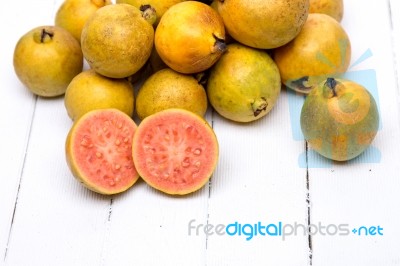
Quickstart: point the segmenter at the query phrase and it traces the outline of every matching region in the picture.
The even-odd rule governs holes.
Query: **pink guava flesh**
[[[119,111],[110,109],[92,112],[79,120],[73,131],[72,144],[72,157],[79,177],[89,188],[93,188],[96,191],[103,191],[110,194],[120,192],[125,190],[134,184],[138,178],[138,174],[133,163],[132,156],[132,140],[136,129],[136,125],[132,119]]]
[[[137,169],[140,175],[149,185],[166,193],[171,194],[186,194],[194,191],[200,188],[207,182],[215,168],[218,158],[218,143],[215,135],[211,128],[205,120],[191,112],[179,109],[169,109],[150,116],[143,120],[135,134],[133,144],[133,158]]]

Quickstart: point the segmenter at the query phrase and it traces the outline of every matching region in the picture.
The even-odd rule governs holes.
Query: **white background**
[[[271,113],[259,121],[243,125],[230,122],[209,110],[207,118],[214,128],[220,144],[220,161],[210,182],[200,191],[185,197],[171,197],[151,189],[141,180],[125,193],[113,197],[100,196],[84,188],[73,178],[66,165],[64,151],[65,138],[72,124],[64,108],[63,97],[48,99],[33,96],[16,78],[12,64],[13,50],[18,39],[29,30],[40,25],[52,24],[61,0],[19,0],[0,3],[0,25],[1,29],[0,66],[0,265],[305,265],[327,266],[332,265],[400,265],[400,166],[398,153],[400,146],[399,86],[400,60],[400,1],[377,1],[345,0],[345,13],[342,24],[351,38],[353,64],[368,48],[372,53],[371,57],[353,67],[352,71],[372,69],[376,74],[381,120],[381,128],[373,144],[381,156],[378,162],[368,162],[368,153],[359,159],[348,163],[331,163],[326,167],[300,167],[299,156],[306,151],[305,141],[295,139],[292,133],[294,125],[290,118],[289,91],[283,90],[277,104]],[[264,223],[315,224],[348,224],[350,230],[362,226],[382,226],[383,236],[359,236],[352,233],[346,236],[308,235],[299,234],[288,237],[283,241],[280,237],[258,236],[247,242],[244,236],[188,235],[188,222],[194,218],[194,225],[204,224],[255,223],[259,221]],[[309,161],[321,159],[312,157],[311,151],[307,152]]]

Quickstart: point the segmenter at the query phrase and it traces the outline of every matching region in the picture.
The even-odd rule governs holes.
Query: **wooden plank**
[[[298,160],[304,149],[304,142],[295,140],[292,134],[289,107],[288,93],[283,91],[274,109],[265,118],[250,124],[239,124],[227,121],[215,113],[214,118],[214,128],[219,138],[221,150],[221,159],[211,184],[211,195],[209,205],[209,224],[215,226],[219,224],[228,225],[236,222],[243,224],[256,224],[260,221],[263,225],[284,223],[289,225],[300,224],[307,224],[307,206],[306,171],[298,166]],[[307,265],[308,261],[309,250],[307,236],[303,234],[288,237],[284,240],[279,236],[259,235],[247,240],[245,235],[219,235],[215,234],[208,236],[207,243],[207,265]]]
[[[67,133],[72,123],[66,114],[62,97],[57,99],[38,99],[25,163],[23,171],[21,186],[6,261],[10,265],[24,265],[28,263],[34,265],[97,265],[101,263],[101,255],[110,207],[110,198],[97,195],[84,188],[78,181],[74,179],[66,165],[64,145]]]
[[[24,1],[24,3],[18,2],[2,3],[0,9],[0,25],[3,36],[2,47],[0,50],[0,57],[3,63],[0,66],[0,88],[1,93],[0,102],[0,122],[1,126],[0,135],[0,160],[2,167],[0,194],[0,261],[2,261],[5,255],[14,213],[15,203],[17,199],[19,188],[26,152],[26,148],[29,138],[31,124],[36,102],[36,97],[32,94],[20,83],[15,74],[12,63],[13,59],[13,52],[16,44],[20,37],[36,25],[40,25],[51,21],[50,14],[48,11],[36,16],[32,16],[32,10],[44,10],[54,5],[52,0],[38,2]]]
[[[11,226],[7,252],[4,262],[10,265],[96,265],[101,264],[103,245],[110,208],[110,198],[97,195],[84,188],[73,178],[66,165],[64,146],[67,132],[72,124],[66,113],[62,97],[54,99],[38,98],[35,108],[30,107],[30,116],[33,112],[33,121],[26,153],[24,164],[20,166],[20,185],[14,218]],[[29,29],[40,25],[53,24],[55,12],[62,1],[52,1],[14,3],[13,9],[19,12],[20,21],[26,21],[23,25]],[[13,15],[6,16],[8,21],[14,20]],[[15,100],[20,107],[24,99]],[[10,169],[19,169],[11,166]],[[15,205],[7,203],[10,207]]]
[[[10,64],[0,65],[1,104],[0,123],[9,127],[0,130],[0,161],[8,163],[3,172],[5,183],[0,189],[0,252],[8,254],[3,262],[10,265],[233,265],[396,265],[400,263],[398,242],[400,213],[398,206],[399,196],[397,149],[400,140],[399,89],[393,70],[393,51],[399,51],[400,10],[398,0],[391,0],[394,48],[391,44],[389,2],[376,0],[364,3],[354,0],[345,0],[346,11],[343,23],[350,36],[353,46],[353,64],[364,55],[366,60],[353,66],[351,71],[364,74],[363,70],[371,69],[377,84],[382,122],[382,126],[371,150],[358,160],[345,164],[333,164],[308,151],[308,161],[303,161],[304,143],[296,132],[296,114],[292,109],[301,106],[302,99],[284,90],[275,109],[260,121],[247,125],[232,123],[215,114],[208,113],[208,119],[212,121],[220,143],[221,155],[219,164],[209,186],[190,196],[180,198],[170,197],[150,189],[142,180],[126,193],[115,197],[102,197],[83,188],[70,174],[65,163],[64,142],[71,123],[65,112],[62,99],[36,99],[17,82]],[[206,235],[203,230],[208,225],[247,223],[308,225],[308,192],[311,199],[311,223],[324,225],[345,223],[351,229],[363,226],[382,226],[384,236],[330,236],[312,235],[312,259],[308,258],[310,250],[308,236],[301,233],[289,236],[283,240],[281,236],[256,236],[247,241],[246,236]],[[10,7],[0,9],[0,26],[9,38],[0,51],[0,57],[11,61],[11,51],[18,37],[35,25],[51,23],[56,9],[61,0],[9,3]],[[6,26],[16,19],[20,22],[12,29]],[[307,188],[307,163],[311,191]],[[194,228],[189,236],[189,226],[191,220]],[[40,10],[40,17],[31,13]],[[373,56],[368,57],[368,48]]]
[[[180,197],[168,196],[149,187],[144,181],[140,180],[131,191],[115,198],[114,197],[107,235],[109,235],[105,243],[104,260],[104,265],[205,265],[205,256],[206,240],[205,236],[193,237],[188,234],[188,225],[191,220],[195,220],[200,223],[206,223],[209,195],[209,187],[207,183],[201,190],[189,195]],[[206,118],[212,125],[211,112],[207,112]]]
[[[397,80],[397,87],[400,94],[400,39],[400,1],[390,0],[390,7],[391,21],[392,33],[393,45],[393,49],[395,56],[395,73]],[[398,97],[398,100],[400,104],[400,97]]]
[[[331,225],[329,230],[332,235],[319,233],[312,237],[313,256],[312,265],[398,265],[400,261],[400,244],[397,240],[399,236],[400,211],[398,207],[400,184],[399,179],[398,148],[400,144],[399,111],[399,88],[395,79],[391,30],[390,23],[400,19],[398,15],[390,17],[389,1],[374,0],[367,3],[354,0],[346,0],[345,5],[346,10],[343,25],[347,31],[352,41],[354,63],[368,48],[372,52],[371,57],[354,67],[351,71],[361,72],[366,69],[372,69],[367,78],[376,74],[376,80],[381,120],[381,127],[373,144],[374,148],[349,163],[333,163],[318,156],[310,153],[309,160],[310,191],[311,205],[311,224],[326,226]],[[362,226],[368,227],[375,226],[375,235],[367,235]],[[349,231],[340,231],[345,235],[333,234],[340,224]],[[369,83],[367,87],[373,91],[373,84]],[[378,231],[378,226],[384,229]]]

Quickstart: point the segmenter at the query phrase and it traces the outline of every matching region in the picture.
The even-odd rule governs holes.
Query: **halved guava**
[[[108,195],[122,192],[128,189],[138,180],[139,176],[133,163],[132,156],[132,139],[137,127],[134,121],[126,114],[116,109],[98,109],[87,113],[77,120],[69,132],[66,142],[66,157],[68,165],[73,175],[89,189],[99,193]]]
[[[199,116],[189,111],[182,109],[167,109],[148,116],[142,121],[134,135],[132,147],[133,161],[140,176],[152,187],[168,194],[184,195],[196,191],[205,185],[211,176],[217,164],[219,153],[218,142],[216,136],[206,120]]]

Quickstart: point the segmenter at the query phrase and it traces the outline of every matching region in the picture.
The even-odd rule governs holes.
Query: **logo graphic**
[[[193,219],[188,222],[188,235],[193,236],[206,235],[207,237],[214,236],[241,237],[247,241],[249,241],[256,237],[268,237],[285,241],[290,236],[306,235],[337,236],[351,236],[351,235],[363,237],[375,237],[384,235],[384,228],[380,225],[352,227],[348,224],[323,224],[322,222],[318,222],[318,224],[311,224],[307,225],[295,222],[294,223],[272,222],[259,221],[255,223],[243,223],[236,221],[226,224],[216,224],[206,223],[208,224],[197,223],[196,219]]]
[[[375,100],[378,108],[380,114],[379,94],[378,93],[376,72],[374,69],[356,70],[352,70],[356,66],[373,56],[372,50],[368,49],[348,68],[351,70],[337,77],[339,78],[351,80],[362,85],[371,93]],[[303,136],[300,124],[300,119],[301,111],[306,95],[301,94],[287,88],[292,135],[293,139],[297,141],[304,141],[304,136]],[[304,168],[328,168],[332,166],[333,161],[322,156],[311,149],[299,155],[298,162],[299,167]],[[348,162],[357,164],[362,163],[379,163],[381,160],[381,151],[375,147],[374,148],[373,143],[363,153],[354,159]],[[380,119],[379,130],[383,127]],[[322,57],[320,61],[326,62],[322,59]]]

